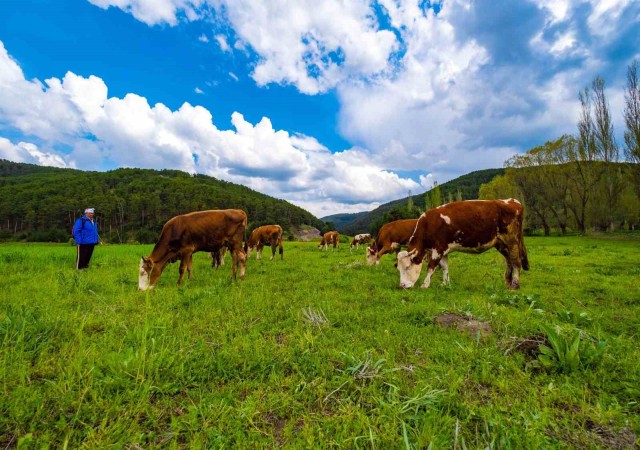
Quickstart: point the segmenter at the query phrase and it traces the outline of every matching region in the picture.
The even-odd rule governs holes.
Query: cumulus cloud
[[[294,202],[317,214],[333,213],[347,210],[366,209],[397,197],[419,186],[413,181],[402,177],[377,165],[364,149],[350,149],[334,154],[313,138],[275,129],[266,116],[253,125],[239,113],[233,113],[231,119],[233,130],[220,130],[214,124],[211,112],[202,107],[185,103],[175,111],[160,103],[151,106],[145,97],[130,93],[121,98],[109,97],[107,85],[97,76],[83,77],[68,71],[62,79],[51,78],[44,82],[25,79],[19,65],[0,44],[0,123],[44,143],[47,150],[25,141],[14,143],[4,138],[0,138],[0,157],[16,161],[93,170],[103,168],[107,163],[119,166],[180,169],[192,173],[199,172],[246,185],[262,192]],[[65,152],[53,150],[57,146],[68,148]]]
[[[0,158],[18,162],[57,167],[67,167],[66,163],[60,155],[50,152],[42,152],[35,144],[26,142],[18,142],[16,145],[6,138],[0,137]]]
[[[388,0],[340,2],[336,0],[302,0],[294,3],[256,2],[248,0],[201,0],[219,13],[216,17],[234,34],[234,49],[245,52],[249,48],[257,57],[251,74],[258,85],[275,83],[295,85],[302,94],[317,94],[335,88],[340,99],[340,130],[343,136],[366,147],[375,166],[393,170],[421,170],[433,177],[451,177],[476,169],[501,166],[508,157],[561,134],[575,132],[578,89],[589,84],[595,75],[609,69],[600,56],[635,27],[637,40],[637,23],[623,17],[639,17],[640,5],[632,0],[589,0],[581,3],[568,0],[541,0],[537,2],[496,2],[489,0],[434,2]],[[197,10],[201,3],[173,0],[174,11]],[[222,33],[215,37],[223,51],[232,51]],[[110,0],[130,4],[134,0]]]
[[[137,19],[149,25],[162,24],[174,25],[178,23],[179,15],[183,15],[188,20],[194,20],[200,17],[200,8],[205,0],[87,0],[91,3],[104,9],[111,7],[116,7],[126,12],[131,14]]]

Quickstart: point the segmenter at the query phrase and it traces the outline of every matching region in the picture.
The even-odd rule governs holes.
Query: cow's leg
[[[232,280],[236,280],[236,275],[238,263],[239,253],[237,248],[233,248],[231,249],[230,249],[232,257]]]
[[[180,286],[183,280],[185,271],[189,267],[191,255],[191,253],[187,253],[182,255],[181,256],[181,260],[179,270],[179,278],[177,284],[179,286]]]
[[[432,258],[429,260],[427,274],[423,283],[420,288],[428,288],[430,285],[431,277],[434,272],[439,264],[440,262],[440,258]]]
[[[270,260],[271,262],[274,258],[276,253],[277,247],[277,240],[272,240],[271,245],[272,252],[272,256],[271,256]]]
[[[520,256],[520,250],[519,245],[520,244],[516,243],[510,246],[509,251],[509,264],[511,265],[512,269],[511,279],[509,285],[509,289],[516,290],[520,288],[519,277],[522,266]]]
[[[443,272],[443,285],[445,285],[449,284],[450,280],[449,281],[448,262],[448,255],[444,255],[441,259],[439,263],[440,266]]]
[[[508,249],[504,246],[497,246],[496,248],[505,258],[506,263],[506,267],[504,275],[504,279],[507,286],[510,286],[512,282],[513,272],[513,265],[512,265]]]

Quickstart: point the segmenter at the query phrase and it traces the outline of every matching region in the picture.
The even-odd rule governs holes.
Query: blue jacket
[[[81,218],[77,219],[74,225],[72,233],[77,245],[78,244],[98,244],[99,240],[98,229],[97,223],[95,221],[91,221],[85,214]]]

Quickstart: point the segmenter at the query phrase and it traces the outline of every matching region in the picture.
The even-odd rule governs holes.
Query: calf
[[[227,249],[227,248],[223,246],[218,249],[209,253],[212,260],[212,267],[218,268],[224,265],[224,257],[226,253]]]
[[[504,277],[509,288],[514,290],[520,287],[519,281],[520,269],[529,270],[527,253],[523,238],[523,207],[517,199],[506,200],[479,200],[455,202],[429,210],[422,214],[418,220],[413,235],[409,241],[408,250],[400,252],[397,256],[397,267],[400,273],[400,288],[411,288],[417,281],[424,260],[428,260],[428,271],[422,287],[428,289],[432,274],[439,264],[443,270],[443,283],[449,283],[448,266],[448,253],[455,251],[474,253],[481,253],[491,248],[495,248],[505,257],[507,265]]]
[[[324,234],[320,243],[318,246],[319,249],[325,248],[325,252],[327,250],[329,245],[332,244],[333,246],[334,251],[339,242],[339,233],[336,231],[331,231]]]
[[[380,229],[377,236],[372,245],[367,248],[366,259],[368,265],[379,264],[381,256],[392,251],[399,252],[402,245],[407,245],[414,232],[417,221],[417,219],[402,219],[385,224]]]
[[[355,246],[356,250],[359,246],[359,244],[363,244],[367,243],[371,241],[371,234],[366,233],[368,234],[357,234],[354,238],[350,246],[350,252]]]
[[[267,245],[271,246],[272,252],[271,260],[273,260],[276,252],[276,248],[279,247],[279,254],[283,260],[283,246],[282,241],[283,231],[280,225],[264,225],[253,230],[245,244],[245,250],[248,259],[252,250],[256,249],[256,259],[261,259],[263,247]]]

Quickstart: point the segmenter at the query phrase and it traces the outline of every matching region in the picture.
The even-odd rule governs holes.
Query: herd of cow
[[[455,251],[471,253],[480,253],[495,247],[506,259],[505,281],[510,289],[519,289],[520,269],[529,270],[529,264],[523,237],[523,207],[517,199],[502,200],[474,200],[453,202],[424,212],[419,218],[393,221],[382,226],[372,244],[367,248],[366,259],[369,265],[378,264],[382,255],[395,251],[397,255],[397,268],[400,274],[400,288],[411,288],[419,278],[423,263],[427,260],[428,268],[422,287],[429,287],[432,275],[438,266],[443,270],[443,283],[449,283],[448,266],[448,254]],[[254,249],[257,259],[261,258],[264,246],[271,246],[273,260],[277,247],[282,260],[283,256],[282,236],[284,230],[278,225],[269,225],[256,228],[245,241],[245,232],[247,225],[247,214],[240,209],[200,211],[174,217],[164,225],[159,239],[150,255],[141,259],[139,270],[139,290],[146,290],[155,287],[162,272],[168,264],[180,260],[178,286],[183,281],[185,270],[191,277],[192,253],[200,251],[211,252],[212,264],[217,267],[224,262],[224,255],[227,250],[232,254],[232,279],[236,279],[238,271],[244,278],[246,259]],[[332,231],[324,234],[318,247],[327,250],[330,245],[335,249],[339,242],[339,232]],[[354,237],[350,250],[372,240],[371,234],[359,234]],[[400,252],[401,246],[407,246],[407,250]]]

